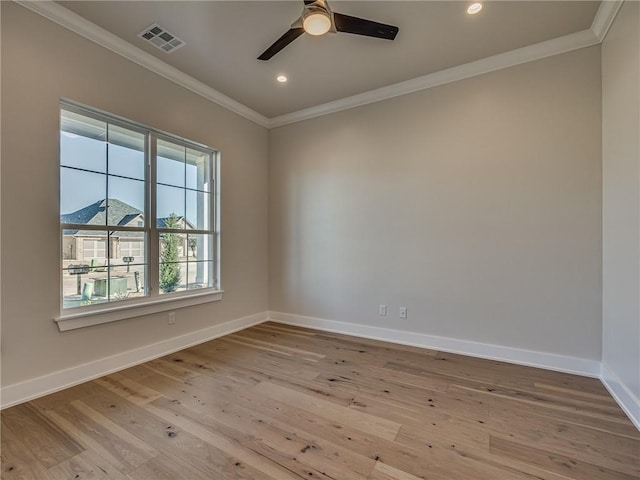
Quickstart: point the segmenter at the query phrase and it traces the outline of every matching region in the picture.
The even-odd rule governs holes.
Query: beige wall
[[[2,259],[2,383],[7,385],[100,358],[143,346],[222,322],[263,311],[268,308],[267,257],[268,133],[265,129],[202,98],[11,2],[2,3],[2,103],[2,187]],[[53,322],[59,307],[58,153],[59,100],[62,96],[208,145],[221,151],[222,173],[222,278],[225,295],[222,302],[178,310],[176,326],[167,326],[166,313],[61,333]]]
[[[603,152],[603,363],[635,397],[634,414],[640,423],[640,67],[640,4],[635,1],[627,1],[622,6],[602,46]]]
[[[282,312],[600,360],[601,343],[601,85],[599,45],[385,101],[275,129],[270,133],[270,309]],[[398,306],[408,306],[409,319],[398,319]],[[388,304],[388,317],[377,316],[378,304]]]
[[[588,48],[370,105],[276,129],[270,132],[12,3],[2,2],[2,359],[3,385],[8,385],[271,308],[272,310],[599,360],[601,356],[601,98],[599,46]],[[223,302],[178,310],[177,325],[168,327],[165,313],[61,333],[52,320],[59,308],[58,153],[58,101],[63,96],[220,149],[222,153]],[[398,320],[397,309],[407,305],[410,318]],[[381,302],[390,308],[387,318],[376,315]]]

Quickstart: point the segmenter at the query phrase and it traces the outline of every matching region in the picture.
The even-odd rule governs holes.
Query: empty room
[[[500,1],[344,1],[340,0],[180,1],[0,1],[0,224],[1,480],[302,480],[640,480],[640,2],[636,0]]]

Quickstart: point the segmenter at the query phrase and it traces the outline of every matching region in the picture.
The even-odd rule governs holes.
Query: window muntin
[[[61,107],[60,162],[60,200],[62,247],[62,309],[94,310],[94,305],[129,300],[135,303],[150,301],[156,296],[182,292],[181,299],[190,290],[217,289],[216,258],[217,235],[214,229],[214,192],[217,155],[215,151],[84,108],[63,103]],[[150,221],[152,211],[156,213],[154,222]]]

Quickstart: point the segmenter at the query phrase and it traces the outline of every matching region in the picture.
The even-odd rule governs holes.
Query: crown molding
[[[603,41],[619,10],[623,3],[623,0],[603,0],[600,5],[592,23],[591,29],[599,40],[599,43]]]
[[[264,127],[268,127],[268,118],[244,105],[162,61],[124,40],[58,4],[50,0],[44,1],[14,0],[18,4],[86,38],[179,85],[231,111]]]
[[[269,120],[269,129],[332,113],[373,103],[483,74],[578,49],[590,46],[599,43],[599,39],[590,28],[582,31],[489,57],[384,87],[280,116],[274,117]]]
[[[602,42],[624,0],[603,0],[589,29],[475,61],[377,89],[294,112],[274,117],[268,118],[173,67],[58,4],[50,0],[44,1],[14,0],[14,2],[70,30],[203,97],[266,128],[273,128],[373,103],[506,68],[594,45]]]

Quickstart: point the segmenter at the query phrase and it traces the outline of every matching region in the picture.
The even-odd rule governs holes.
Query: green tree
[[[160,280],[159,284],[160,288],[163,292],[174,292],[181,280],[181,275],[178,263],[178,250],[179,236],[175,233],[164,233],[161,242],[160,269]],[[175,229],[179,227],[177,214],[173,213],[165,220],[164,228]]]

